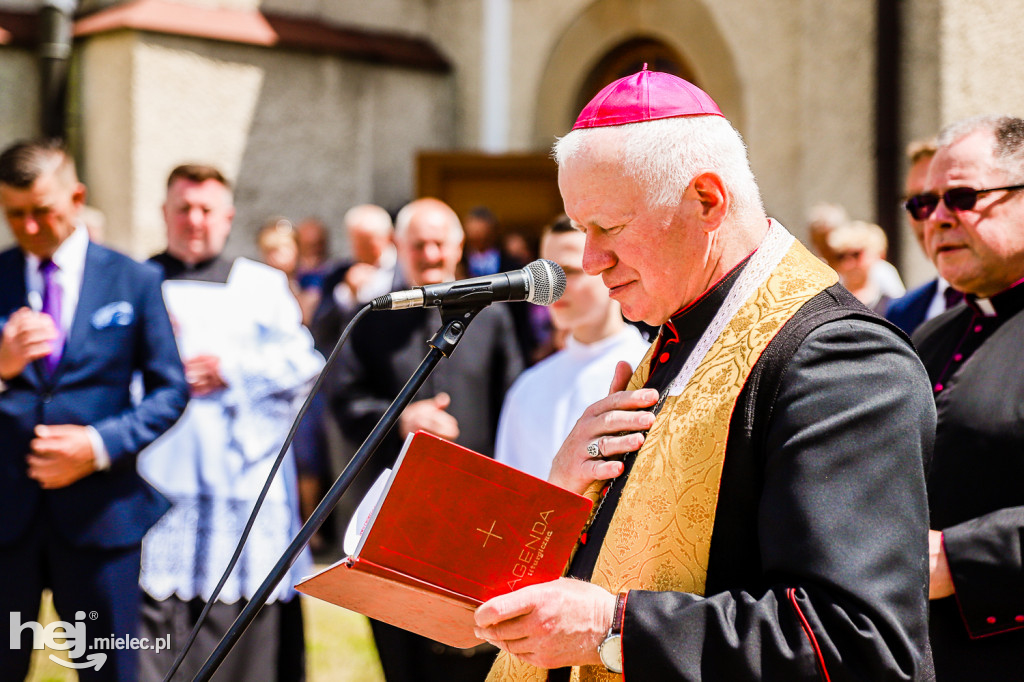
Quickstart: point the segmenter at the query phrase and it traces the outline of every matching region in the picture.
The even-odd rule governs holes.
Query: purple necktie
[[[65,333],[62,322],[62,292],[60,284],[56,281],[54,274],[59,268],[52,260],[48,259],[40,263],[39,270],[43,280],[43,295],[42,312],[48,315],[52,318],[57,331],[57,337],[53,343],[53,351],[43,360],[48,373],[52,375],[61,358],[65,340]]]
[[[943,293],[945,301],[945,309],[947,310],[953,307],[963,301],[964,295],[962,292],[956,290],[951,287],[947,287]]]

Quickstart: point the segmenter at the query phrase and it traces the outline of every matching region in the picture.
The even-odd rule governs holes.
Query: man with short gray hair
[[[394,287],[397,270],[397,257],[394,242],[394,227],[390,216],[384,208],[373,204],[360,204],[346,211],[343,222],[349,241],[351,258],[335,267],[323,280],[323,296],[313,318],[311,329],[318,348],[325,356],[330,353],[347,323],[359,308],[376,297],[388,293]]]
[[[1024,606],[1022,544],[1024,533],[1024,490],[1020,485],[1024,468],[1024,420],[1021,413],[1024,322],[1024,158],[1024,118],[985,116],[956,122],[941,132],[923,191],[906,201],[913,218],[924,221],[924,242],[942,277],[966,296],[966,305],[960,305],[923,324],[913,336],[930,377],[939,418],[934,455],[928,479],[931,532],[930,630],[938,680],[1024,679]]]
[[[509,313],[503,304],[484,307],[468,327],[458,349],[434,369],[345,497],[354,498],[366,491],[382,468],[393,466],[405,437],[419,429],[450,440],[488,456],[492,456],[498,419],[505,393],[523,368]],[[362,443],[429,351],[427,342],[442,325],[439,309],[421,307],[369,314],[353,329],[348,343],[342,350],[326,384],[330,408],[346,438],[355,444]],[[424,197],[408,204],[397,214],[395,235],[401,279],[397,289],[454,281],[462,254],[464,233],[457,215],[444,201]],[[373,620],[373,632],[387,682],[473,682],[484,678],[496,651],[484,643],[469,652],[446,646]]]
[[[588,407],[554,458],[549,481],[595,500],[595,512],[578,545],[566,578],[518,589],[482,604],[476,611],[477,635],[502,649],[489,680],[789,680],[918,679],[929,666],[926,633],[925,562],[927,521],[923,461],[929,452],[935,417],[924,370],[908,342],[838,285],[838,277],[764,212],[742,140],[707,94],[678,77],[645,70],[610,84],[591,101],[555,150],[566,213],[585,235],[583,271],[601,277],[627,318],[662,326],[654,347],[634,373],[620,363],[608,396]]]

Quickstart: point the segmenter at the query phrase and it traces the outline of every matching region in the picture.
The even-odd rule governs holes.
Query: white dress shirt
[[[635,368],[642,359],[649,346],[635,327],[627,324],[619,333],[592,344],[584,344],[569,337],[566,348],[550,356],[521,374],[506,394],[499,421],[494,459],[543,479],[548,477],[552,459],[586,407],[607,395],[617,361],[626,360]]]
[[[945,295],[946,290],[950,288],[950,283],[941,277],[937,277],[937,284],[936,289],[925,315],[925,321],[929,320],[943,312],[947,309]]]
[[[906,289],[896,268],[893,264],[885,260],[879,260],[870,267],[868,278],[880,289],[882,294],[893,299],[900,297],[906,293]]]
[[[52,275],[53,281],[61,288],[61,316],[60,325],[65,331],[65,342],[71,331],[82,286],[89,236],[85,227],[79,224],[74,230],[58,247],[51,259],[58,268]],[[25,271],[26,289],[30,306],[39,312],[42,306],[44,287],[43,277],[39,270],[41,259],[34,254],[26,253]],[[101,436],[95,428],[89,425],[87,430],[92,446],[96,466],[98,470],[108,469],[110,465],[110,457]]]
[[[397,249],[392,245],[385,250],[375,266],[377,269],[372,278],[360,288],[358,292],[353,293],[343,280],[334,287],[333,296],[335,303],[343,310],[352,310],[369,302],[377,297],[391,292],[397,266]]]
[[[66,332],[70,331],[81,290],[87,249],[89,242],[88,234],[84,226],[78,226],[60,245],[53,255],[52,260],[58,268],[52,275],[54,281],[61,287],[61,326]],[[25,275],[26,279],[26,289],[29,295],[30,306],[34,307],[33,298],[41,305],[44,289],[43,277],[39,270],[41,259],[34,254],[26,253]]]

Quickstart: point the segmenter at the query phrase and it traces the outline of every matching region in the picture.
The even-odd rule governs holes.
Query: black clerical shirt
[[[928,476],[928,498],[932,528],[942,531],[944,548],[956,590],[956,595],[931,602],[930,631],[938,679],[1024,679],[1024,594],[1022,546],[1024,535],[1024,412],[1024,372],[1024,283],[1020,283],[986,300],[968,295],[967,302],[923,324],[913,338],[930,377],[938,416],[934,457]]]
[[[193,265],[189,265],[165,251],[152,257],[150,261],[162,267],[166,280],[185,280],[222,283],[227,282],[234,260],[220,255]]]
[[[979,347],[1009,319],[1024,309],[1024,279],[1008,289],[989,298],[980,298],[974,295],[968,295],[964,306],[951,308],[948,317],[955,319],[946,327],[941,339],[934,340],[935,347],[929,347],[929,367],[935,393],[939,394],[944,390],[950,379],[972,356]]]

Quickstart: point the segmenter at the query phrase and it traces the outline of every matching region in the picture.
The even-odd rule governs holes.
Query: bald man
[[[329,353],[345,325],[357,309],[377,296],[393,291],[396,276],[397,254],[394,243],[394,228],[390,215],[382,207],[371,204],[364,204],[349,208],[344,217],[344,225],[350,243],[351,259],[340,264],[323,279],[323,296],[314,316],[312,330],[317,347],[322,353]]]
[[[456,352],[434,369],[347,497],[355,496],[368,487],[383,468],[392,465],[407,434],[421,429],[491,457],[504,395],[523,367],[511,320],[506,305],[484,307],[470,325]],[[355,329],[329,378],[327,390],[331,411],[345,436],[354,443],[362,442],[426,355],[428,339],[442,326],[438,308],[414,308],[367,315]],[[456,213],[437,199],[420,199],[404,207],[397,216],[395,237],[401,278],[399,289],[453,281],[462,252],[464,233]],[[486,643],[469,652],[444,646],[379,622],[371,623],[387,682],[483,680],[496,651]]]

